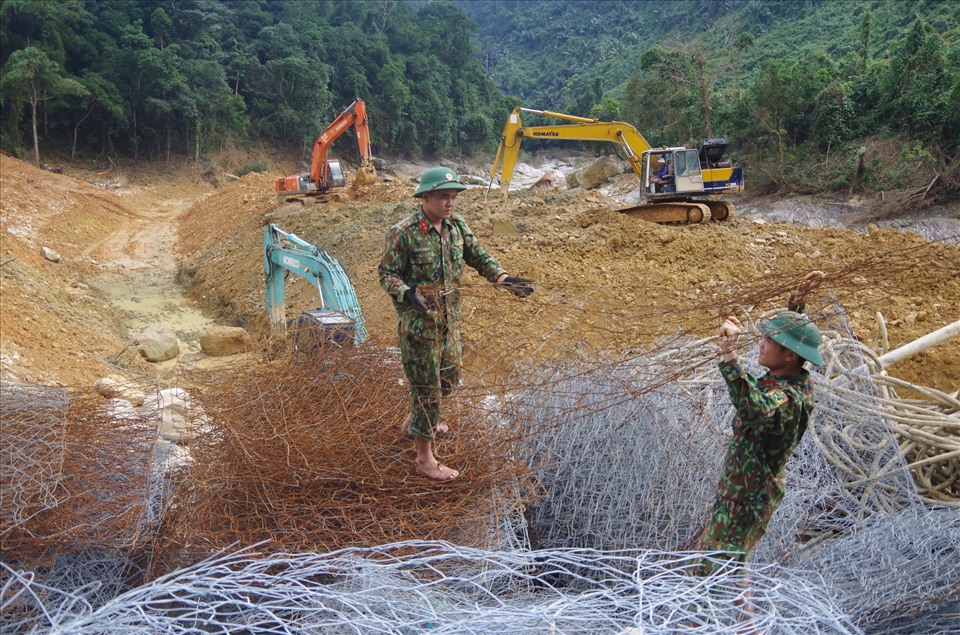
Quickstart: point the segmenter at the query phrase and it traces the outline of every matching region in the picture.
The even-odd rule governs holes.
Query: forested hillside
[[[960,137],[960,3],[936,0],[892,2],[872,0],[750,0],[657,2],[599,1],[585,5],[578,1],[520,2],[513,0],[461,0],[457,3],[476,21],[483,66],[505,92],[518,97],[525,106],[631,122],[655,145],[688,145],[710,136],[729,136],[741,158],[753,166],[753,182],[782,190],[889,189],[937,181],[933,189],[944,199],[958,195],[956,159]]]
[[[376,155],[433,157],[493,154],[508,111],[516,104],[633,123],[655,145],[692,145],[709,136],[728,136],[737,159],[747,168],[752,191],[847,192],[918,188],[931,183],[926,200],[952,201],[960,197],[957,156],[960,141],[960,3],[935,0],[892,2],[877,0],[696,0],[671,2],[487,0],[350,0],[1,0],[0,9],[1,149],[38,162],[43,149],[87,156],[167,160],[173,154],[198,158],[228,142],[254,145],[263,142],[306,157],[314,139],[338,113],[359,96],[367,102]]]
[[[342,109],[359,96],[367,102],[372,122],[373,143],[378,153],[461,153],[495,145],[498,129],[493,123],[508,108],[471,49],[474,25],[457,6],[446,3],[375,2],[230,0],[3,0],[1,7],[3,150],[34,158],[34,130],[41,146],[89,153],[130,155],[157,159],[176,153],[196,156],[218,147],[223,140],[250,141],[266,140],[296,148],[310,143]]]

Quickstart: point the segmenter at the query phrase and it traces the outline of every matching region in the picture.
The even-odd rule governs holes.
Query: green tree
[[[89,92],[80,82],[63,74],[63,69],[38,48],[32,46],[13,52],[4,66],[1,86],[4,93],[16,100],[30,104],[34,155],[34,163],[38,166],[40,162],[37,111],[38,104],[62,95],[85,95]]]
[[[119,130],[127,124],[127,115],[123,101],[123,96],[117,86],[98,73],[90,71],[84,74],[80,81],[88,91],[83,100],[83,108],[75,122],[71,147],[71,159],[75,157],[79,130],[86,120],[93,116],[101,133],[99,134],[104,151],[110,146],[110,136]]]
[[[935,138],[940,132],[947,117],[947,101],[952,85],[952,77],[947,65],[942,38],[922,19],[916,19],[909,35],[902,40],[896,48],[883,82],[883,98],[879,106],[884,118],[907,132],[927,140]]]
[[[852,136],[851,123],[854,116],[853,107],[839,80],[835,79],[828,88],[821,93],[812,126],[812,135],[820,146],[827,149],[836,148]]]

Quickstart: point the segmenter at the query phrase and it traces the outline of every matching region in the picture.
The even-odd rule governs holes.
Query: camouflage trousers
[[[409,384],[411,397],[410,420],[408,431],[409,436],[424,440],[433,440],[436,427],[439,423],[441,398],[449,395],[460,382],[460,372],[462,361],[462,347],[459,338],[452,334],[444,325],[438,327],[439,334],[436,339],[423,337],[415,333],[400,333],[400,347],[404,371]]]
[[[735,500],[718,497],[702,533],[697,549],[702,551],[729,552],[729,559],[738,563],[745,564],[749,554],[764,535],[770,519],[782,500],[784,493],[782,485],[775,482],[768,484],[765,491],[754,497]],[[692,569],[693,574],[707,576],[721,566],[717,562],[701,561],[698,567]]]

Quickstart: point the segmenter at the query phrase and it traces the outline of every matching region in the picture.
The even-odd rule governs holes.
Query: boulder
[[[567,183],[570,188],[577,187],[581,187],[585,189],[595,189],[612,177],[625,172],[625,168],[624,163],[611,156],[607,156],[601,158],[582,169],[567,176]]]
[[[109,399],[115,399],[117,398],[125,400],[136,406],[141,405],[146,397],[146,393],[134,383],[119,375],[111,375],[97,380],[94,384],[94,388],[97,393]]]
[[[113,420],[134,424],[142,422],[141,416],[137,411],[132,403],[124,399],[116,398],[111,398],[104,407],[104,412]]]
[[[179,354],[179,344],[175,333],[167,327],[148,327],[138,335],[137,342],[140,353],[148,362],[161,362],[176,358]]]
[[[209,356],[228,356],[246,352],[250,349],[252,341],[248,332],[241,327],[211,326],[202,331],[199,340],[201,352]]]
[[[42,247],[41,252],[42,256],[49,261],[56,263],[61,260],[61,255],[53,249],[46,247]]]

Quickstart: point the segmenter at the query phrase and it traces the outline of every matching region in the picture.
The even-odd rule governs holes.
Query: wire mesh
[[[191,550],[193,560],[238,542],[246,545],[266,539],[285,550],[318,551],[416,538],[452,540],[460,544],[491,547],[513,539],[500,534],[500,518],[516,513],[529,496],[532,474],[517,452],[517,437],[501,427],[491,425],[465,400],[449,400],[444,414],[452,433],[437,440],[438,452],[445,463],[461,467],[465,478],[438,486],[414,474],[414,448],[401,426],[409,400],[398,355],[361,346],[355,349],[323,349],[290,363],[286,359],[252,368],[236,367],[181,379],[203,410],[208,431],[197,435],[190,448],[194,460],[188,474],[177,484],[176,503],[165,529],[166,552]],[[217,390],[192,389],[191,380],[218,386]]]
[[[439,486],[414,476],[412,444],[399,428],[408,403],[398,356],[387,349],[336,349],[265,364],[186,373],[176,379],[194,398],[187,448],[155,439],[159,412],[147,417],[76,391],[4,386],[2,476],[4,561],[0,602],[4,632],[330,632],[444,632],[727,633],[755,627],[762,632],[896,632],[897,627],[945,629],[956,612],[956,570],[936,559],[956,557],[946,541],[955,538],[956,509],[927,511],[922,498],[950,502],[955,493],[950,394],[932,407],[875,371],[874,355],[852,337],[838,299],[813,307],[827,336],[826,365],[816,373],[817,418],[789,464],[787,494],[751,559],[750,575],[726,569],[709,582],[681,574],[714,494],[732,413],[706,330],[702,315],[738,310],[755,316],[796,281],[773,274],[751,287],[697,282],[697,299],[676,310],[637,303],[635,312],[604,311],[605,300],[621,289],[563,289],[537,316],[542,335],[533,346],[526,340],[499,357],[479,343],[469,348],[464,387],[443,404],[453,434],[439,440],[439,455],[464,476]],[[873,270],[892,293],[896,277],[936,251],[926,248],[854,264],[830,275],[837,281]],[[511,325],[485,325],[468,312],[463,327],[505,338]],[[871,550],[901,554],[897,559],[868,561]],[[262,541],[263,554],[231,549]],[[884,588],[868,588],[869,575],[884,576]],[[649,349],[634,345],[653,334],[661,339]],[[750,347],[743,354],[750,370],[758,371]],[[853,558],[841,568],[844,541]]]
[[[416,541],[318,554],[256,553],[249,549],[224,552],[122,594],[97,609],[84,599],[83,589],[48,601],[43,627],[64,635],[97,632],[108,626],[111,633],[286,633],[299,632],[345,634],[438,632],[466,634],[513,633],[642,633],[646,634],[759,632],[783,634],[860,633],[821,587],[792,572],[773,567],[761,567],[750,571],[723,569],[705,579],[685,574],[701,554],[633,550],[610,552],[571,549],[516,552],[492,552],[445,543]],[[4,568],[4,602],[27,601],[55,594],[19,572]],[[20,625],[8,621],[11,632]]]
[[[87,550],[131,548],[141,542],[150,519],[150,502],[159,481],[151,475],[156,427],[152,422],[123,416],[119,417],[92,391],[78,391],[68,394],[62,390],[5,383],[0,386],[0,400],[3,404],[3,433],[0,442],[0,480],[3,484],[2,526],[0,540],[4,556],[24,564],[48,565],[59,555],[81,553]]]
[[[957,632],[960,620],[948,620],[951,615],[956,619],[960,592],[960,511],[952,508],[932,508],[877,515],[857,525],[848,533],[800,554],[790,563],[790,567],[817,573],[810,580],[820,583],[822,576],[845,611],[868,633],[888,633],[909,634]],[[953,630],[946,630],[948,623]]]

